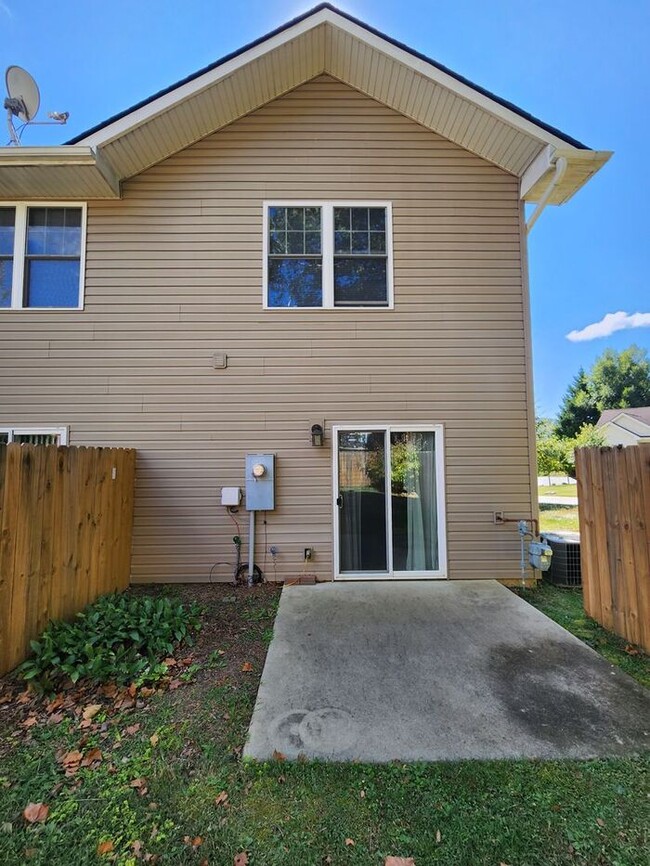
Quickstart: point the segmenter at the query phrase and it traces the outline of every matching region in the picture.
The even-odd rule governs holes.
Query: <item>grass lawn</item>
[[[559,484],[561,485],[539,486],[538,491],[539,496],[556,496],[577,497],[577,484]]]
[[[567,531],[578,532],[579,528],[578,507],[569,505],[552,505],[540,503],[540,531],[543,532]]]
[[[191,654],[176,688],[149,696],[136,692],[131,703],[120,709],[100,690],[79,695],[78,705],[48,715],[42,702],[24,702],[11,680],[0,683],[0,864],[28,863],[61,866],[108,863],[136,866],[141,863],[259,866],[383,865],[386,856],[413,857],[416,865],[481,866],[555,866],[563,864],[634,866],[647,863],[647,829],[650,824],[646,758],[587,761],[462,762],[450,764],[332,765],[278,760],[262,766],[242,761],[240,756],[271,631],[279,591],[273,587],[239,588],[209,586],[178,588],[185,599],[196,598],[206,606],[205,627],[195,647],[176,655]],[[601,638],[581,622],[575,594],[543,587],[531,600],[556,618],[561,616],[597,643]],[[46,822],[27,825],[21,814],[29,802],[49,805]],[[63,772],[71,750],[81,751],[88,766]],[[102,706],[87,724],[83,720],[85,704]],[[648,661],[623,653],[624,661],[642,665]]]
[[[587,617],[583,607],[582,589],[559,588],[543,580],[535,590],[516,590],[517,594],[604,656],[610,662],[617,665],[647,688],[650,688],[650,657],[636,649],[623,639],[601,627],[597,622]]]

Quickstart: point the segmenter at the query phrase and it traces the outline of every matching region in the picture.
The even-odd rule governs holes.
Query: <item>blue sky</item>
[[[597,149],[616,151],[611,161],[572,201],[560,208],[548,208],[529,237],[536,403],[539,414],[554,414],[568,384],[581,365],[588,367],[605,348],[623,349],[633,342],[650,350],[650,240],[645,212],[650,186],[641,158],[650,128],[650,4],[646,0],[454,0],[340,0],[339,7],[435,59]],[[283,0],[108,0],[0,0],[5,65],[22,65],[34,75],[41,88],[41,121],[50,110],[70,111],[68,127],[36,127],[26,131],[23,144],[57,144],[276,27],[316,4]],[[569,341],[566,334],[602,320],[605,315],[619,312],[647,314],[636,321],[643,326],[590,340]]]

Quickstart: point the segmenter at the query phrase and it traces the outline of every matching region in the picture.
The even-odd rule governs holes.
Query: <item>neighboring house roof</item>
[[[566,165],[547,202],[558,205],[568,200],[611,156],[610,152],[592,150],[559,130],[325,2],[274,31],[57,147],[0,148],[0,196],[7,198],[33,197],[108,198],[120,196],[120,183],[318,75],[330,75],[520,178],[521,198],[534,202],[543,198],[560,158]]]
[[[602,412],[596,426],[599,427],[609,423],[617,423],[621,426],[620,421],[625,419],[625,415],[633,418],[650,428],[650,406],[648,407],[640,407],[620,409],[609,409]]]

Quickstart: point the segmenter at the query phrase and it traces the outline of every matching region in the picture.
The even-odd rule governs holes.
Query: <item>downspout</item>
[[[547,188],[537,204],[537,206],[526,224],[526,230],[528,234],[546,206],[551,195],[562,179],[566,171],[568,163],[565,157],[559,157],[555,164],[555,172]]]

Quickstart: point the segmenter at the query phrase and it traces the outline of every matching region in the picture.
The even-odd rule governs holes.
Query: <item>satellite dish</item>
[[[17,102],[16,111],[12,110],[23,122],[30,122],[36,117],[40,104],[40,96],[38,87],[32,76],[25,70],[18,66],[12,65],[7,68],[5,77],[8,96],[10,100]]]
[[[20,137],[25,126],[33,124],[40,105],[40,96],[38,87],[32,76],[25,70],[18,66],[12,65],[7,68],[5,76],[7,91],[8,95],[4,102],[4,107],[7,111],[7,121],[10,137],[9,144],[20,145]],[[37,123],[37,125],[65,124],[69,116],[69,112],[49,112],[51,122]],[[13,124],[15,116],[24,123],[17,131]]]

